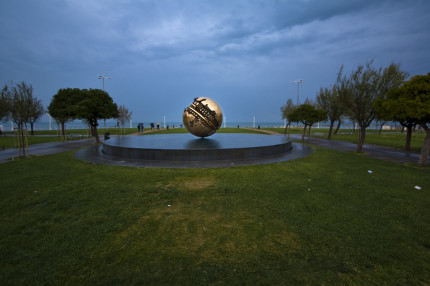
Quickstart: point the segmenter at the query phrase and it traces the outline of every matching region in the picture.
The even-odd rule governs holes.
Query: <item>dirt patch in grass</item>
[[[133,224],[116,236],[115,243],[119,247],[129,241],[134,241],[136,249],[144,249],[146,253],[160,248],[164,254],[174,257],[187,257],[201,261],[199,262],[224,260],[234,263],[243,263],[256,260],[261,256],[268,254],[282,256],[286,253],[296,253],[300,248],[300,237],[289,229],[283,222],[280,228],[279,221],[265,221],[249,212],[237,213],[234,218],[224,216],[222,212],[213,212],[207,208],[207,201],[203,200],[193,200],[192,204],[182,201],[173,202],[153,209],[143,215]]]

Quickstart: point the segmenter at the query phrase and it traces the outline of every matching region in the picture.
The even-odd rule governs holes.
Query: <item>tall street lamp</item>
[[[103,81],[103,91],[104,89],[104,79],[111,79],[111,77],[106,77],[102,75],[100,75],[99,74],[98,79],[102,79]]]
[[[291,81],[295,83],[297,82],[298,87],[297,102],[297,107],[299,104],[299,84],[304,82],[303,81],[302,79],[298,79],[294,81]]]
[[[98,79],[102,79],[103,81],[103,92],[104,90],[104,79],[111,79],[111,77],[106,77],[102,75],[100,75],[99,74]],[[106,119],[104,119],[104,127],[106,130]]]

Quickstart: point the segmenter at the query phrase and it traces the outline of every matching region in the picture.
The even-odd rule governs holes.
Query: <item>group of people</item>
[[[142,123],[138,123],[137,127],[138,129],[138,133],[142,133],[144,130],[144,124]],[[152,131],[155,127],[155,124],[152,122],[151,121],[150,126],[150,127]],[[161,130],[160,129],[161,124],[159,123],[156,124],[157,130]],[[167,125],[167,129],[169,129],[169,125]],[[182,124],[180,124],[181,129],[182,128]],[[175,128],[174,124],[173,127],[174,128]]]

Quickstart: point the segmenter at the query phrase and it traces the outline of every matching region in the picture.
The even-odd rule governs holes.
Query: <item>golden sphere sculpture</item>
[[[221,126],[223,120],[223,116],[222,111],[219,105],[213,100],[209,98],[205,97],[199,97],[194,99],[194,102],[184,110],[183,115],[183,121],[184,125],[189,132],[194,135],[198,137],[206,137],[214,134]]]

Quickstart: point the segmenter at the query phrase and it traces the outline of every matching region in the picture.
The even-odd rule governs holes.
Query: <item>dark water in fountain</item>
[[[153,135],[131,136],[124,136],[110,139],[104,142],[105,145],[117,146],[127,148],[150,149],[168,149],[172,150],[199,149],[222,149],[245,148],[262,147],[283,144],[289,141],[286,136],[281,136],[250,134],[236,134],[220,133],[204,138],[199,138],[189,134],[167,134]]]

